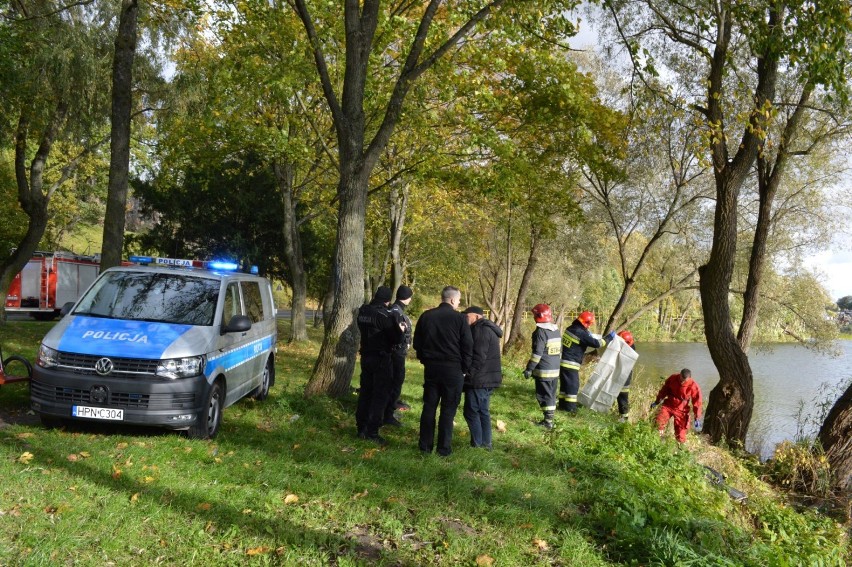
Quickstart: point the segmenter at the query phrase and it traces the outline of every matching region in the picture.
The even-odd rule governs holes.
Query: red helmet
[[[536,323],[548,323],[552,322],[552,312],[550,306],[546,304],[538,304],[531,309]]]
[[[582,311],[577,318],[583,325],[583,326],[587,328],[595,323],[595,316],[593,312],[589,311]]]
[[[632,347],[634,343],[634,339],[632,333],[628,330],[623,330],[617,333],[628,345]]]

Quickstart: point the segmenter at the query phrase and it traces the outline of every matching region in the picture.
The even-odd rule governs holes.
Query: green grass
[[[708,484],[698,462],[703,455],[720,452],[691,437],[685,448],[659,438],[645,419],[643,394],[637,391],[631,424],[618,424],[614,416],[582,411],[575,419],[557,415],[557,430],[546,434],[532,424],[540,418],[531,382],[517,377],[518,370],[507,364],[505,385],[493,397],[492,417],[505,423],[505,433],[495,432],[493,452],[469,448],[466,424],[458,412],[453,456],[421,456],[416,446],[423,369],[413,359],[409,364],[404,397],[414,408],[402,416],[404,428],[383,430],[391,445],[380,449],[354,437],[354,399],[303,398],[302,392],[319,347],[317,340],[302,346],[280,345],[276,384],[269,399],[260,403],[246,400],[227,409],[219,437],[205,443],[164,431],[91,426],[49,431],[38,425],[13,425],[0,431],[0,565],[238,565],[691,565],[844,565],[849,553],[842,526],[813,512],[796,512],[742,466],[727,472],[749,484],[749,505],[734,504],[725,493]],[[5,355],[22,354],[32,359],[39,340],[50,323],[13,322],[0,329],[0,341]],[[28,408],[25,384],[0,387],[0,409],[22,413]]]

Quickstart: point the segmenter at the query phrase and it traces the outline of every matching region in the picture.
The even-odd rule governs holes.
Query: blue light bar
[[[153,262],[154,258],[147,256],[130,256],[128,259],[129,262],[140,264],[149,264]]]
[[[211,261],[207,263],[208,269],[214,270],[235,271],[239,268],[239,264],[231,262],[219,261]]]
[[[259,271],[258,266],[254,265],[252,267],[251,265],[250,272],[251,274],[255,275],[259,274]]]

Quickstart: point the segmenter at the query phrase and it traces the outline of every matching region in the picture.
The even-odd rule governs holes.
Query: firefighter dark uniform
[[[562,357],[560,363],[561,370],[559,378],[560,382],[559,409],[575,413],[577,409],[577,396],[579,389],[579,369],[582,364],[586,349],[591,348],[597,349],[606,346],[606,340],[594,338],[586,327],[594,322],[593,314],[585,325],[581,320],[588,312],[583,312],[565,331],[562,336]]]
[[[412,326],[410,318],[406,315],[405,310],[406,305],[401,300],[411,299],[412,291],[408,286],[400,286],[397,292],[396,302],[389,307],[397,319],[405,323],[405,330],[401,338],[392,348],[392,379],[390,396],[384,414],[384,424],[401,425],[394,415],[401,393],[405,377],[405,363],[408,351],[412,342]]]
[[[629,375],[617,398],[617,402],[620,419],[622,422],[627,421],[629,414],[629,391],[633,376],[633,372],[632,369]],[[635,351],[635,342],[632,333],[626,329],[617,334]]]
[[[370,303],[360,306],[357,321],[361,336],[361,378],[356,415],[356,423],[359,437],[385,445],[385,440],[379,436],[379,429],[382,424],[388,399],[391,394],[392,372],[391,350],[403,334],[396,316],[386,307],[391,297],[391,289],[381,285]]]
[[[536,328],[532,335],[532,354],[524,372],[525,376],[532,376],[535,380],[536,399],[543,412],[543,420],[536,424],[547,429],[553,429],[554,413],[556,409],[556,397],[560,372],[560,363],[561,341],[559,330],[555,324],[549,323],[537,323]]]

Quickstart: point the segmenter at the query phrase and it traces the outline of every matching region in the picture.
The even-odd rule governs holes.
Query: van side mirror
[[[73,307],[75,303],[73,302],[67,302],[61,307],[60,312],[60,317],[63,317],[70,312]]]
[[[250,318],[244,315],[234,315],[227,324],[222,326],[221,334],[236,332],[245,332],[251,329],[252,324]]]

